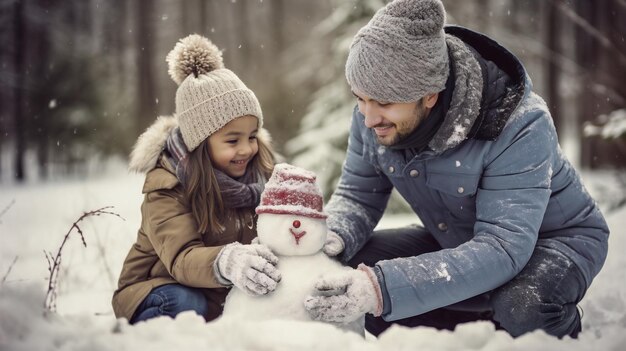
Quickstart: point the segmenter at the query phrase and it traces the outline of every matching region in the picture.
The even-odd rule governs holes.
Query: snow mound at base
[[[513,340],[506,332],[496,330],[490,322],[478,322],[461,325],[454,331],[440,331],[430,328],[408,328],[395,326],[389,329],[376,340],[365,340],[357,334],[340,330],[330,325],[318,322],[275,320],[257,322],[225,317],[209,323],[192,312],[182,313],[175,319],[164,317],[154,319],[131,326],[124,320],[116,320],[110,316],[100,316],[85,314],[65,316],[54,314],[43,317],[43,286],[10,284],[0,287],[0,350],[78,350],[107,351],[148,349],[279,350],[418,350],[561,350],[565,351],[594,349],[601,350],[619,350],[625,341],[626,315],[622,315],[620,320],[598,329],[593,328],[582,333],[578,340],[567,338],[559,340],[538,330]]]

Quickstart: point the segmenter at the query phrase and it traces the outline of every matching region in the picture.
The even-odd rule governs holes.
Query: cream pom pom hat
[[[236,74],[224,67],[221,51],[210,40],[197,34],[193,34],[180,40],[166,58],[169,68],[168,72],[173,80],[179,85],[176,94],[176,115],[181,133],[185,144],[189,151],[193,150],[208,137],[234,119],[242,116],[251,115],[257,117],[259,121],[258,128],[262,127],[263,119],[260,105],[254,93],[238,78]]]

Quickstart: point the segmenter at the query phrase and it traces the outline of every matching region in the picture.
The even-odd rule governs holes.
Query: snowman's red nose
[[[294,228],[299,228],[301,226],[301,222],[298,220],[294,220],[292,224]]]

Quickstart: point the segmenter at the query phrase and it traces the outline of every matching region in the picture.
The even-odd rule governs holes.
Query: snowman
[[[279,259],[277,267],[283,277],[275,290],[267,295],[251,296],[234,287],[226,298],[223,316],[239,318],[246,320],[265,320],[274,319],[308,321],[312,321],[304,306],[305,297],[313,292],[316,281],[323,274],[351,269],[330,258],[322,251],[327,235],[326,215],[323,211],[323,199],[314,173],[288,164],[277,164],[261,196],[261,204],[255,209],[258,216],[257,227],[259,243],[268,246]],[[353,322],[344,324],[332,323],[337,327],[364,335],[364,316]]]

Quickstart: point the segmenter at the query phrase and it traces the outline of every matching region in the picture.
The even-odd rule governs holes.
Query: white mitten
[[[264,295],[276,289],[277,284],[281,279],[281,275],[276,266],[278,262],[278,258],[266,246],[258,244],[243,245],[237,242],[235,242],[225,246],[220,252],[214,268],[216,275],[220,281],[226,284],[232,283],[235,286],[251,296]]]
[[[366,313],[371,313],[375,316],[380,316],[382,312],[382,296],[379,284],[374,272],[371,268],[361,264],[358,269],[324,276],[316,283],[314,293],[306,297],[304,304],[310,316],[314,319],[329,322],[349,323],[359,318]]]
[[[343,241],[339,235],[332,231],[328,231],[326,240],[323,248],[323,252],[328,256],[332,257],[336,256],[341,253],[345,249],[345,245]]]

